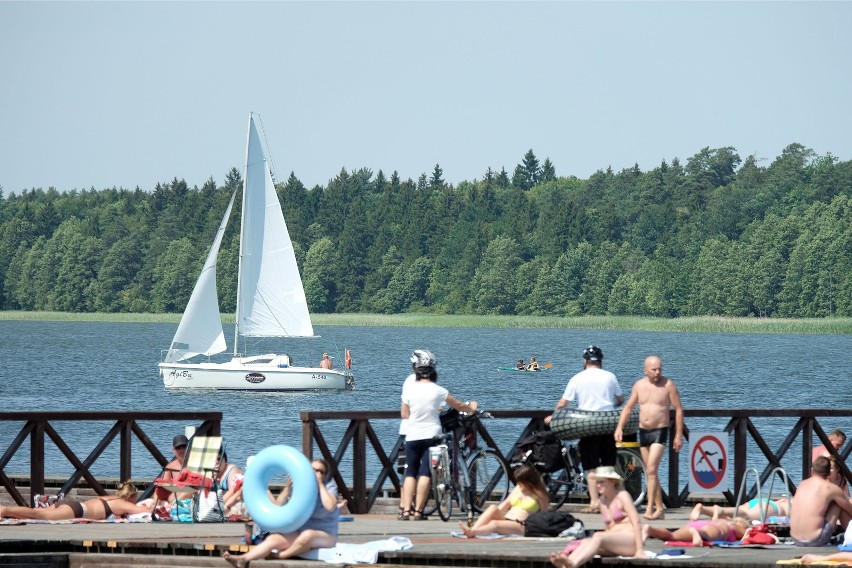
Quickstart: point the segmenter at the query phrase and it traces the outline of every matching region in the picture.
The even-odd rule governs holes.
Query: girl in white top
[[[473,413],[477,407],[476,401],[466,403],[453,398],[446,389],[437,385],[436,358],[431,352],[423,350],[415,350],[411,358],[415,379],[411,382],[406,381],[402,394],[401,417],[408,420],[405,444],[406,470],[401,503],[412,503],[412,496],[416,492],[415,510],[413,516],[414,520],[426,520],[423,511],[431,485],[429,453],[433,438],[442,433],[440,421],[440,409],[442,402],[462,412]],[[400,520],[408,520],[411,512],[405,509],[399,516]]]

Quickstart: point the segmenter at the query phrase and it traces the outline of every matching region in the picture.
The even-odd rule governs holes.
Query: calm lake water
[[[588,343],[600,346],[605,354],[605,367],[617,375],[626,394],[642,372],[643,359],[649,354],[661,355],[665,373],[677,383],[686,408],[852,408],[849,374],[852,364],[849,336],[725,334],[571,330],[402,328],[317,326],[318,341],[298,341],[281,349],[292,354],[297,363],[318,362],[323,351],[334,353],[340,366],[344,347],[351,349],[357,389],[349,392],[265,393],[166,393],[156,370],[161,351],[169,345],[177,324],[156,324],[1,321],[3,371],[0,383],[4,411],[175,411],[204,410],[224,412],[222,428],[231,461],[243,465],[247,457],[274,443],[301,447],[300,410],[398,410],[401,383],[410,370],[408,356],[414,348],[430,348],[438,357],[439,382],[458,398],[478,400],[484,409],[548,409],[554,407],[571,375],[581,369],[581,352]],[[57,428],[81,460],[85,458],[111,425],[62,423]],[[486,424],[504,452],[509,450],[526,421],[493,420]],[[792,420],[762,419],[756,423],[773,448],[777,448],[793,426]],[[176,423],[143,423],[143,429],[165,451],[184,425]],[[133,476],[139,479],[153,477],[160,470],[138,441],[133,443]],[[532,356],[555,365],[550,371],[533,374],[497,372],[497,368]],[[117,443],[94,464],[96,475],[118,476],[118,450]],[[48,440],[47,471],[51,474],[70,474],[73,468]],[[396,442],[397,420],[374,421],[373,425],[387,451]],[[721,431],[726,420],[690,419],[686,425],[693,431]],[[0,454],[7,448],[23,423],[0,423]],[[322,430],[334,452],[346,423],[321,424]],[[793,478],[798,479],[801,462],[797,446],[783,462]],[[28,454],[21,450],[5,471],[28,472]],[[852,435],[852,419],[821,423],[826,430],[839,426]],[[681,452],[681,475],[688,473],[687,452]],[[762,468],[766,462],[750,450],[755,466]],[[368,449],[370,471],[378,463]],[[274,352],[274,343],[257,349]],[[232,329],[226,329],[226,338],[232,339]]]

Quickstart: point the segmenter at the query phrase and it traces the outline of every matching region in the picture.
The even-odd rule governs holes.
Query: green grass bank
[[[587,316],[581,317],[412,314],[314,314],[312,318],[315,325],[414,327],[518,328],[628,330],[682,332],[763,333],[770,334],[852,334],[852,318],[821,318],[797,319],[769,318],[687,317],[674,319],[626,316]],[[77,313],[49,312],[0,311],[0,320],[11,321],[75,321],[145,323],[179,323],[180,314]],[[235,317],[230,313],[222,318],[225,323],[233,323]]]

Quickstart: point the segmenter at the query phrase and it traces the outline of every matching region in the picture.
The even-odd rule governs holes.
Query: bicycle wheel
[[[625,480],[623,486],[630,494],[637,506],[642,503],[645,498],[647,491],[647,481],[645,467],[640,454],[634,450],[623,448],[618,448],[617,453],[616,468],[619,473]]]
[[[431,516],[436,512],[437,508],[437,502],[435,498],[434,484],[430,489],[423,511],[424,516]]]
[[[573,483],[570,475],[567,469],[560,470],[543,474],[543,480],[548,492],[550,500],[550,510],[556,510],[566,503],[573,487]]]
[[[453,483],[446,479],[446,483],[443,482],[433,483],[432,493],[438,514],[443,521],[449,521],[452,513],[452,503],[454,496]]]
[[[508,494],[510,489],[510,481],[509,466],[501,456],[494,450],[489,448],[481,450],[474,455],[468,460],[467,467],[469,477],[471,505],[474,511],[481,513],[487,506],[489,502],[502,502]]]

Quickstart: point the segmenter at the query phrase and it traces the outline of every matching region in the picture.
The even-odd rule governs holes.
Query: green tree
[[[336,292],[335,286],[336,260],[334,245],[330,238],[325,237],[312,244],[307,253],[303,271],[304,287],[309,309],[316,313],[329,313],[333,311],[333,298]]]
[[[152,307],[155,311],[168,313],[181,312],[185,309],[199,275],[204,260],[189,238],[185,237],[171,242],[157,261],[153,273],[153,284],[151,294]]]
[[[483,255],[482,260],[474,276],[472,286],[474,302],[474,311],[481,314],[513,314],[518,299],[517,288],[515,274],[522,262],[518,249],[517,243],[512,239],[506,237],[498,236],[489,243]]]

